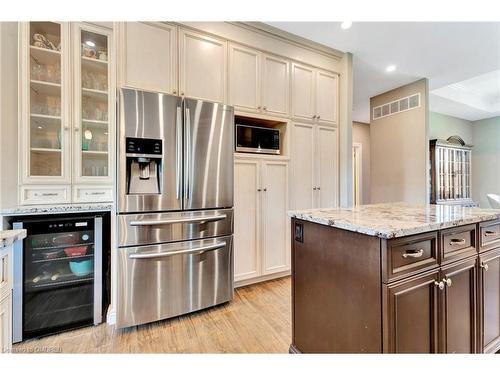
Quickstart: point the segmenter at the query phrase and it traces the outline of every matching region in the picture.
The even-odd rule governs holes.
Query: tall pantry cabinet
[[[84,23],[24,22],[20,24],[20,145],[19,149],[21,168],[19,197],[21,204],[36,204],[82,202],[101,202],[112,201],[112,183],[114,115],[114,98],[115,86],[112,62],[113,50],[112,31],[106,28]]]

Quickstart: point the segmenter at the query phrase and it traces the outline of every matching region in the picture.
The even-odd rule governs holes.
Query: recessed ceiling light
[[[352,25],[352,21],[345,21],[341,23],[341,28],[345,30],[345,29],[349,29]]]
[[[88,46],[92,47],[95,47],[95,43],[93,41],[88,40],[85,42]]]
[[[394,65],[390,65],[386,67],[386,72],[392,72],[396,70],[396,66]]]

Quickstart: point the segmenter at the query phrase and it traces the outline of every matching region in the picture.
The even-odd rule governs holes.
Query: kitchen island
[[[321,209],[290,212],[292,229],[292,341],[290,353],[492,353],[500,350],[500,210],[495,210],[439,205],[411,205],[403,203],[369,205],[343,209]]]

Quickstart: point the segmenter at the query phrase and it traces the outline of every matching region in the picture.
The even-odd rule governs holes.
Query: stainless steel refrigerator
[[[233,191],[234,109],[226,105],[164,94],[121,88],[119,98],[119,118],[117,172],[118,282],[116,314],[118,328],[136,325],[172,317],[227,302],[233,298]]]

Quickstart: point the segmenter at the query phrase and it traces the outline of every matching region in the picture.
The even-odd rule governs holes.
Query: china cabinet
[[[22,164],[20,204],[65,203],[72,201],[91,201],[110,200],[109,193],[112,184],[114,109],[114,74],[110,58],[112,54],[112,31],[106,28],[84,23],[29,22],[20,24],[20,48],[21,70],[20,89],[21,97],[20,116],[21,120],[20,145],[20,157]],[[83,186],[89,184],[101,186],[99,194],[80,198],[76,192]]]
[[[471,158],[472,146],[466,144],[461,138],[454,136],[445,141],[436,139],[430,141],[430,149],[431,203],[440,204],[458,204],[466,206],[476,206],[471,197]]]

